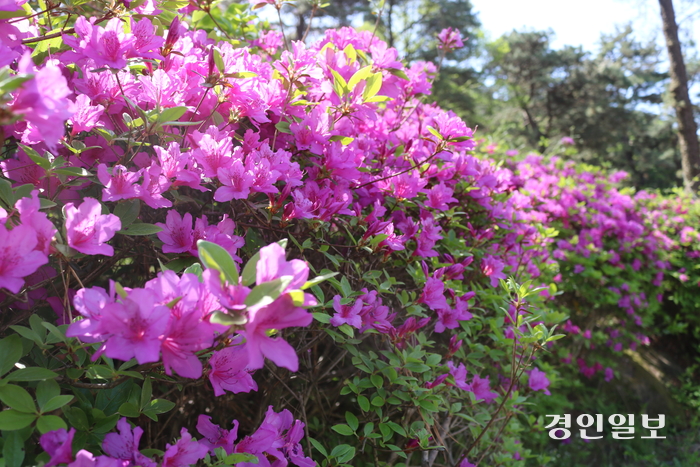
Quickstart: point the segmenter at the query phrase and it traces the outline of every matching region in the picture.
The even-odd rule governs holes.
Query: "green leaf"
[[[345,424],[343,424],[333,425],[332,430],[333,430],[342,435],[346,436],[350,436],[354,434],[354,430],[347,425]]]
[[[48,433],[46,432],[62,429],[67,429],[67,425],[63,419],[57,416],[53,415],[45,415],[40,417],[37,421],[37,428],[41,434]]]
[[[314,319],[324,324],[329,324],[330,322],[331,316],[325,313],[319,312],[314,312],[316,313],[312,313]]]
[[[200,263],[197,262],[187,267],[183,272],[184,273],[194,274],[198,277],[200,282],[203,280],[203,275],[202,277],[203,270]]]
[[[14,325],[9,327],[23,337],[32,341],[39,345],[43,345],[43,339],[33,330],[29,328],[22,326]]]
[[[70,402],[75,398],[71,395],[60,395],[54,397],[47,401],[43,408],[42,407],[42,412],[48,413],[58,409],[62,407]]]
[[[150,402],[152,395],[152,384],[150,378],[146,377],[143,383],[141,391],[140,399],[140,403],[141,409],[144,409]]]
[[[0,411],[0,430],[5,430],[9,431],[18,430],[26,427],[32,423],[36,419],[37,415],[17,411],[13,409]]]
[[[155,234],[162,231],[163,228],[152,224],[144,223],[134,223],[129,226],[126,230],[119,230],[117,233],[124,235],[131,236],[145,236]]]
[[[362,395],[359,395],[357,399],[358,403],[360,407],[364,412],[368,412],[370,409],[370,403],[368,398]]]
[[[358,430],[359,425],[359,421],[357,417],[352,413],[350,412],[345,412],[345,417],[349,427],[354,431]]]
[[[347,462],[353,458],[355,454],[355,448],[346,444],[342,444],[335,447],[331,452],[330,457],[335,457],[339,463],[343,463]]]
[[[4,202],[6,207],[10,208],[14,206],[14,197],[11,183],[4,179],[0,179],[0,199]]]
[[[63,175],[72,176],[86,177],[93,176],[90,172],[83,168],[79,167],[61,167],[63,168],[58,168],[51,170],[55,173]]]
[[[162,110],[158,117],[158,122],[166,122],[177,121],[181,117],[187,112],[187,107],[181,106],[179,107],[175,107],[169,108]]]
[[[240,314],[236,314],[226,313],[219,311],[214,311],[210,318],[210,322],[214,324],[220,324],[225,326],[242,325],[246,323],[247,319],[244,315]]]
[[[45,368],[37,367],[26,367],[28,368],[19,369],[9,374],[5,379],[8,381],[38,381],[56,378],[58,374]]]
[[[51,379],[47,379],[39,383],[36,389],[36,400],[39,407],[40,411],[44,411],[44,406],[52,399],[60,395],[60,388],[58,384],[55,380]]]
[[[23,388],[19,386],[11,384],[8,384],[4,386],[0,386],[0,400],[6,405],[11,408],[21,412],[30,413],[36,412],[36,408],[32,396]]]
[[[381,388],[383,385],[383,379],[380,375],[376,374],[372,375],[371,375],[370,379],[372,383],[375,388]]]
[[[332,272],[330,273],[324,274],[316,277],[306,282],[301,286],[301,290],[305,290],[339,274],[338,272]]]
[[[356,72],[355,72],[348,82],[347,87],[350,91],[354,90],[357,85],[361,80],[365,80],[371,76],[372,76],[372,65],[361,68]]]
[[[126,417],[135,418],[140,416],[141,412],[137,406],[130,402],[126,402],[121,404],[118,410],[118,413]]]
[[[14,188],[14,200],[16,201],[23,198],[27,197],[31,197],[31,192],[37,188],[32,184],[25,184]]]
[[[434,128],[430,126],[427,126],[427,129],[429,132],[440,140],[444,139],[443,138],[443,136]]]
[[[10,431],[3,434],[4,443],[2,452],[4,463],[4,467],[21,467],[25,456],[24,445],[24,439],[21,432],[14,431]]]
[[[342,98],[345,95],[349,93],[348,85],[344,78],[334,69],[330,69],[334,79],[333,87],[337,95]]]
[[[106,433],[113,430],[117,423],[120,418],[121,418],[119,414],[114,414],[110,416],[99,420],[95,424],[92,430],[95,433]]]
[[[372,96],[374,97],[370,97],[365,100],[366,103],[387,102],[393,99],[387,96]]]
[[[67,339],[65,335],[65,331],[61,331],[61,329],[57,327],[50,323],[44,321],[40,324],[48,330],[50,334],[54,338],[49,338],[45,341],[48,343],[66,342]],[[69,325],[62,325],[67,327]]]
[[[184,269],[184,272],[188,272],[187,270],[194,265],[197,265],[201,272],[201,266],[198,261],[196,257],[187,257],[185,258],[179,258],[169,262],[166,264],[161,264],[161,269],[164,271],[169,270],[178,273]]]
[[[221,74],[225,73],[225,63],[218,48],[214,47],[213,46],[212,51],[213,58],[217,69]]]
[[[21,144],[17,144],[27,155],[32,161],[44,169],[48,171],[51,167],[51,162],[46,158],[40,156],[38,152],[31,148]]]
[[[256,277],[257,269],[257,264],[260,258],[260,253],[258,250],[251,258],[246,264],[241,274],[242,280],[242,284],[245,286],[249,286],[256,282]]]
[[[367,101],[372,98],[378,93],[381,88],[383,79],[381,73],[375,73],[370,77],[366,80],[366,84],[365,88],[363,92],[363,100]]]
[[[134,222],[137,218],[139,214],[140,210],[140,201],[137,199],[130,200],[126,200],[122,201],[116,206],[114,210],[114,215],[120,218],[121,224],[121,228],[125,229]]]
[[[1,376],[8,372],[18,362],[22,355],[22,345],[20,337],[14,334],[0,340],[0,376]]]
[[[200,259],[205,267],[216,270],[223,274],[229,284],[234,285],[238,285],[239,279],[239,275],[234,261],[230,254],[222,247],[214,243],[203,240],[198,240],[197,245]]]
[[[158,414],[165,413],[173,409],[176,405],[175,403],[164,399],[155,399],[150,402],[148,408]]]
[[[227,465],[233,465],[244,462],[248,463],[257,464],[260,462],[257,456],[252,454],[246,453],[234,453],[227,456],[222,461]]]
[[[292,134],[291,130],[290,129],[290,122],[281,121],[276,124],[275,123],[275,127],[279,132],[288,134]]]
[[[307,438],[310,442],[323,456],[328,457],[328,454],[326,450],[318,441],[314,439],[309,437],[310,438]]]
[[[404,428],[398,424],[394,422],[386,422],[387,425],[395,432],[402,436],[406,437],[408,435],[407,434]]]
[[[283,276],[256,286],[251,291],[245,300],[245,305],[249,307],[256,306],[262,307],[274,302],[290,284],[294,278],[293,276]]]
[[[410,80],[407,74],[403,70],[395,68],[388,68],[387,71],[391,74],[407,81],[411,81]]]
[[[85,431],[89,430],[90,426],[88,421],[87,416],[83,410],[77,407],[67,407],[62,410],[64,415],[68,420],[71,426],[81,431]]]
[[[43,198],[39,198],[40,204],[40,210],[49,209],[58,205],[54,202],[50,200]]]

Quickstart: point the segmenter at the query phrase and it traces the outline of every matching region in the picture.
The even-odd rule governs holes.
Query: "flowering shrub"
[[[2,122],[5,137],[0,184],[0,330],[0,394],[4,465],[216,465],[335,466],[380,464],[522,465],[527,457],[548,461],[521,443],[525,430],[542,428],[529,404],[555,392],[553,362],[539,363],[534,357],[561,337],[552,326],[561,323],[573,335],[579,318],[564,298],[576,293],[575,273],[600,281],[609,275],[611,346],[641,341],[645,320],[655,316],[642,305],[663,290],[662,280],[625,287],[621,268],[669,269],[668,218],[646,220],[650,212],[664,212],[649,196],[621,194],[603,174],[583,172],[532,157],[508,168],[474,154],[473,131],[451,113],[423,102],[436,72],[432,63],[401,64],[395,51],[370,32],[331,30],[311,46],[253,26],[243,5],[217,6],[170,2],[126,2],[104,12],[90,2],[41,12],[12,2],[3,21]],[[463,44],[457,30],[439,36],[442,54]],[[628,313],[637,328],[620,323],[618,309]],[[580,368],[599,370],[582,352]],[[588,191],[575,188],[580,179],[591,185]],[[51,33],[57,15],[64,26]],[[595,198],[601,206],[581,209]]]

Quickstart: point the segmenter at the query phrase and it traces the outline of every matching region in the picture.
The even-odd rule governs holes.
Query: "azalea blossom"
[[[110,256],[114,254],[113,247],[105,243],[113,237],[116,232],[121,229],[121,222],[119,218],[112,214],[103,215],[100,203],[95,198],[85,198],[78,209],[71,203],[67,203],[64,208],[66,220],[65,224],[67,237],[68,245],[81,253],[92,255],[100,254]]]

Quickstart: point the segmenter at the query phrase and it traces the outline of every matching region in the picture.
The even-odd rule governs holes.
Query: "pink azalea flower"
[[[163,38],[156,34],[156,30],[151,21],[147,17],[137,22],[132,16],[131,21],[131,32],[135,40],[131,48],[127,53],[128,58],[136,57],[137,58],[163,59],[159,52],[160,47],[164,45],[165,41]]]
[[[462,390],[471,391],[471,387],[466,381],[467,371],[464,363],[460,363],[457,368],[452,361],[448,361],[447,364],[449,368],[449,372],[453,377],[455,381],[455,386]]]
[[[302,308],[295,306],[291,294],[284,294],[271,304],[259,309],[249,309],[249,318],[245,326],[246,347],[248,351],[250,368],[255,369],[264,367],[264,357],[268,358],[278,366],[284,367],[295,373],[298,369],[298,358],[293,347],[280,337],[275,338],[268,336],[268,330],[272,329],[279,330],[290,327],[305,327],[310,325],[313,320],[312,315]]]
[[[528,383],[531,390],[535,391],[542,390],[547,395],[551,395],[550,391],[546,388],[550,385],[550,380],[546,377],[546,373],[542,371],[535,367],[532,371],[529,372],[529,381]]]
[[[74,26],[77,37],[63,34],[63,41],[78,52],[77,58],[91,58],[97,67],[107,67],[119,69],[123,68],[127,65],[126,56],[127,52],[131,50],[136,40],[135,36],[125,34],[123,28],[121,20],[117,18],[110,19],[105,28],[94,24],[97,18],[91,18],[89,22],[85,17],[79,16]]]
[[[214,352],[209,362],[212,369],[208,376],[213,388],[215,396],[224,395],[227,389],[233,393],[257,391],[258,387],[251,375],[249,370],[247,345],[234,345],[215,352]]]
[[[171,186],[170,180],[162,174],[162,168],[154,162],[149,167],[143,171],[143,181],[141,185],[141,193],[139,198],[145,202],[149,206],[154,209],[172,207],[172,202],[162,196]]]
[[[201,168],[205,177],[215,178],[218,174],[219,178],[223,178],[219,174],[220,169],[227,169],[231,168],[234,161],[238,161],[241,168],[242,166],[243,155],[240,148],[234,149],[232,143],[231,139],[226,132],[220,132],[215,126],[211,126],[205,133],[195,131],[193,137],[197,147],[192,153],[193,158]]]
[[[25,197],[18,200],[15,206],[20,214],[20,220],[22,224],[30,227],[36,232],[37,238],[37,244],[36,249],[42,252],[47,256],[50,252],[50,247],[55,235],[57,231],[53,224],[48,218],[46,214],[40,211],[40,203],[37,190],[33,190],[30,197]]]
[[[439,279],[432,277],[428,277],[424,286],[422,294],[417,302],[424,303],[429,306],[433,310],[441,310],[450,308],[444,295],[444,283]]]
[[[0,286],[14,293],[18,293],[24,284],[23,278],[37,271],[41,265],[48,264],[48,256],[41,251],[36,250],[38,243],[36,230],[26,225],[20,225],[8,232],[4,224],[0,223]]]
[[[461,38],[461,34],[459,30],[449,27],[442,30],[438,35],[438,48],[440,49],[451,50],[463,47],[464,45]]]
[[[226,202],[235,199],[244,199],[248,197],[252,186],[255,180],[254,176],[249,172],[240,160],[236,159],[232,163],[230,167],[223,168],[219,168],[217,174],[218,179],[224,186],[219,187],[214,194],[214,200],[221,202]]]
[[[73,427],[68,432],[64,429],[60,429],[48,432],[42,435],[39,442],[41,446],[51,457],[50,461],[44,467],[52,467],[61,464],[73,462],[72,449],[72,442],[76,431]]]
[[[173,313],[163,336],[161,345],[162,359],[166,374],[171,375],[173,368],[180,376],[197,379],[202,375],[202,364],[195,352],[208,348],[213,344],[214,332],[212,325],[203,320],[202,313],[195,307],[196,301],[186,313]]]
[[[223,447],[227,454],[233,453],[235,441],[236,442],[239,423],[236,419],[233,422],[233,428],[229,430],[222,429],[220,426],[216,425],[211,422],[211,417],[203,414],[198,416],[198,422],[196,426],[199,433],[204,437],[200,442],[209,448],[209,452],[214,453],[216,448]]]
[[[131,465],[143,467],[157,467],[157,463],[145,456],[138,451],[138,446],[143,433],[143,429],[139,427],[134,428],[133,433],[129,423],[126,418],[121,418],[117,423],[117,428],[120,433],[110,433],[106,434],[102,444],[102,448],[107,455],[114,458],[129,462],[127,465]]]
[[[353,305],[341,305],[341,299],[340,295],[335,295],[333,299],[333,307],[336,313],[330,320],[330,324],[337,327],[343,324],[348,324],[358,329],[362,328],[362,317],[359,315],[363,304],[361,300],[356,300]]]
[[[105,456],[98,456],[96,457],[88,451],[81,449],[76,454],[75,459],[72,463],[68,464],[68,467],[124,467],[124,461],[122,461]]]
[[[123,199],[139,198],[141,194],[141,187],[137,184],[142,174],[142,169],[132,173],[125,167],[121,165],[114,165],[110,176],[106,164],[100,164],[97,171],[98,179],[105,187],[103,191],[102,201],[117,201]]]
[[[101,204],[95,198],[85,198],[79,208],[75,208],[72,203],[65,204],[64,211],[66,219],[65,223],[68,245],[81,253],[92,255],[102,254],[111,257],[114,253],[113,248],[105,243],[113,237],[116,232],[121,229],[121,220],[113,214],[101,215]]]
[[[458,200],[453,197],[452,198],[453,190],[447,187],[442,181],[439,184],[434,186],[426,193],[427,199],[424,205],[440,211],[447,211],[449,208],[448,203],[456,203]]]
[[[421,220],[422,229],[416,243],[417,243],[417,247],[413,254],[415,256],[420,256],[425,258],[438,256],[438,253],[433,249],[437,242],[438,241],[443,238],[440,234],[442,228],[438,225],[436,225],[432,217],[428,217]]]
[[[274,280],[283,276],[292,276],[293,278],[291,282],[285,290],[286,291],[299,289],[308,279],[309,267],[304,261],[295,259],[290,261],[285,260],[285,250],[278,243],[273,243],[260,249],[260,258],[256,267],[256,284],[260,285],[262,283]]]
[[[565,136],[561,138],[560,143],[566,145],[572,145],[575,143],[573,138]]]
[[[466,298],[462,297],[457,297],[455,300],[455,304],[454,308],[437,309],[438,317],[438,321],[435,326],[435,332],[441,333],[446,329],[456,329],[459,325],[459,321],[467,321],[471,319],[472,315],[468,310],[468,301],[470,297]]]
[[[605,370],[605,381],[607,382],[611,381],[614,377],[614,372],[612,368],[608,367]]]
[[[110,295],[103,289],[99,287],[94,287],[90,288],[84,288],[77,291],[73,299],[74,308],[85,318],[72,323],[69,327],[66,332],[67,337],[80,337],[81,341],[90,343],[99,342],[104,340],[112,333],[107,329],[103,329],[100,325],[103,309],[109,304],[114,303],[114,295]]]
[[[182,428],[180,432],[180,437],[174,445],[166,444],[166,450],[161,463],[161,467],[188,467],[195,464],[206,456],[208,450],[207,446],[199,442],[191,436],[186,428]]]
[[[482,400],[482,399],[489,403],[494,399],[498,397],[498,394],[490,391],[490,386],[489,377],[481,378],[477,375],[475,375],[470,386],[471,386],[471,390],[474,394],[476,398],[476,401]]]
[[[28,122],[27,127],[22,136],[22,142],[26,144],[33,144],[45,142],[49,149],[54,149],[64,133],[64,122],[74,114],[75,105],[66,97],[72,93],[60,68],[52,62],[48,62],[43,68],[36,70],[30,55],[27,51],[18,62],[18,73],[23,74],[33,74],[34,78],[23,83],[19,91],[15,93],[15,100],[9,105],[13,113],[22,115],[22,118]]]
[[[188,251],[192,248],[194,241],[194,236],[192,228],[192,216],[189,212],[182,216],[176,210],[169,210],[166,217],[166,224],[158,223],[154,224],[164,229],[156,234],[164,244],[161,250],[165,253],[183,253]]]
[[[123,298],[120,302],[109,304],[102,310],[101,329],[112,334],[101,349],[108,357],[127,361],[135,357],[140,364],[160,361],[161,337],[166,330],[170,316],[170,310],[165,306],[155,304],[155,294],[149,290],[143,289],[134,289],[129,292],[127,298]]]
[[[84,94],[79,94],[75,103],[75,112],[70,119],[72,126],[71,134],[74,136],[83,131],[89,131],[98,126],[103,126],[100,119],[104,111],[104,106],[97,104],[99,105],[92,106],[90,97]]]
[[[506,275],[502,272],[505,266],[504,263],[495,257],[490,255],[486,255],[482,260],[481,265],[481,269],[484,274],[485,275],[490,278],[491,286],[496,288],[499,284],[499,279],[506,279]]]

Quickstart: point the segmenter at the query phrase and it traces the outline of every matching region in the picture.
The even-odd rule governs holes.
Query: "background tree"
[[[457,72],[449,70],[436,87],[436,96],[440,104],[455,111],[469,122],[480,126],[484,132],[520,148],[531,148],[543,152],[554,142],[565,136],[574,137],[578,151],[576,159],[598,164],[606,164],[630,172],[633,185],[648,187],[668,187],[677,185],[680,180],[677,173],[680,168],[672,119],[663,106],[667,74],[660,72],[661,52],[652,42],[644,43],[635,40],[632,29],[628,26],[615,34],[602,37],[600,50],[594,54],[569,46],[556,50],[551,48],[551,31],[512,32],[484,46],[484,66],[479,72],[466,68]],[[460,72],[466,78],[463,85],[456,82]]]
[[[664,34],[668,51],[670,65],[669,70],[671,78],[670,85],[670,91],[673,97],[673,103],[678,123],[680,149],[681,153],[683,179],[685,188],[697,193],[700,182],[697,178],[700,174],[700,146],[697,135],[697,125],[695,121],[688,91],[688,79],[681,48],[672,0],[659,0]]]

